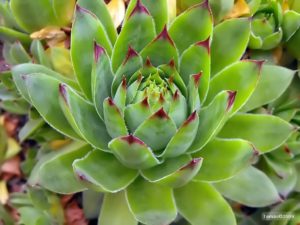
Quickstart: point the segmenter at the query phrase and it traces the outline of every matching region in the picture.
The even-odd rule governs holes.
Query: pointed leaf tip
[[[238,91],[228,91],[228,103],[226,111],[227,109],[227,111],[230,110],[234,103],[237,92]]]
[[[131,134],[130,135],[122,137],[121,139],[125,141],[129,144],[131,145],[134,144],[145,145],[145,143],[136,137]]]
[[[175,60],[173,59],[172,58],[168,64],[171,68],[175,68]]]
[[[111,106],[115,106],[115,104],[112,98],[110,96],[107,100],[109,105]]]
[[[201,46],[207,49],[207,52],[210,53],[210,38],[209,36],[206,40],[197,42],[195,45],[197,46]]]
[[[160,103],[164,103],[165,101],[164,97],[162,93],[160,93],[159,101]]]
[[[127,85],[126,77],[124,76],[123,75],[122,82],[122,88],[126,89]]]
[[[175,46],[175,44],[171,37],[170,37],[169,33],[167,29],[167,28],[166,24],[160,34],[156,37],[154,41],[156,41],[160,39],[165,40],[166,40],[173,46]]]
[[[84,13],[88,13],[89,14],[95,18],[97,18],[95,14],[94,14],[90,11],[82,7],[78,4],[76,4],[76,12],[84,14]]]
[[[129,45],[126,57],[123,63],[124,66],[130,59],[138,56],[138,53],[130,46]]]
[[[182,170],[189,169],[193,169],[202,162],[203,158],[195,158],[193,159],[186,165],[179,169]]]
[[[192,78],[193,76],[195,86],[198,87],[199,86],[199,82],[202,75],[203,74],[202,71],[200,73],[192,75]]]
[[[150,15],[150,14],[147,8],[142,4],[141,0],[137,0],[137,2],[129,17],[129,18],[135,14],[138,13],[144,13]]]
[[[153,116],[154,117],[158,117],[162,119],[168,119],[169,117],[164,110],[162,106],[161,109],[156,112]]]
[[[94,58],[96,63],[99,59],[99,58],[103,53],[104,55],[105,50],[102,46],[98,45],[95,41],[94,44]]]
[[[67,98],[67,94],[66,85],[61,83],[59,85],[59,92],[63,98],[66,104],[67,102],[68,104]]]
[[[258,67],[259,69],[260,72],[262,68],[262,67],[266,61],[267,60],[259,60],[247,59],[243,59],[245,60],[241,60],[243,61],[255,63]]]
[[[189,124],[197,118],[197,114],[196,109],[188,118],[184,123],[183,126],[185,126]]]
[[[148,98],[149,97],[145,97],[143,101],[141,103],[143,106],[148,107],[149,107]]]
[[[178,89],[177,89],[174,94],[173,97],[174,101],[175,100],[179,99],[179,93]]]
[[[153,66],[149,57],[147,55],[145,66],[149,68]]]

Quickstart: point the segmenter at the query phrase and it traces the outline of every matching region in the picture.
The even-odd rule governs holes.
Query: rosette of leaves
[[[211,183],[223,181],[243,172],[247,175],[242,183],[243,187],[260,187],[260,196],[255,192],[246,193],[256,200],[255,206],[265,206],[277,202],[280,198],[276,189],[268,177],[250,166],[257,154],[263,154],[278,148],[296,130],[291,124],[275,116],[244,113],[278,98],[291,82],[294,72],[277,66],[264,67],[262,61],[240,60],[246,50],[250,36],[250,19],[244,18],[227,20],[215,27],[208,1],[192,6],[169,23],[167,1],[133,0],[129,3],[121,31],[118,35],[110,18],[104,1],[79,0],[71,33],[71,47],[72,61],[79,87],[59,76],[52,76],[53,72],[40,65],[21,64],[12,68],[14,81],[23,97],[35,107],[48,124],[57,130],[76,141],[64,150],[50,153],[41,159],[32,173],[28,183],[41,185],[50,190],[60,193],[72,193],[90,189],[105,193],[99,220],[99,224],[166,224],[173,222],[178,213],[191,224],[236,224],[231,208],[217,190],[221,191],[227,197],[237,201],[243,201],[227,193],[224,183],[216,188]],[[232,189],[240,196],[245,195],[244,190]],[[280,76],[271,77],[273,71],[280,71]],[[116,38],[108,35],[112,28]]]

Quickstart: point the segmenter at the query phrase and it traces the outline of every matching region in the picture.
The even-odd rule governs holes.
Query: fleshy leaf
[[[170,118],[163,109],[162,107],[161,109],[156,112],[147,119],[138,127],[134,133],[134,136],[138,137],[140,139],[153,149],[155,151],[164,149],[164,148],[168,143],[176,132],[176,126],[174,122]]]
[[[127,135],[129,136],[124,136],[113,139],[109,144],[109,147],[115,155],[120,161],[123,164],[127,167],[137,169],[146,169],[154,166],[160,163],[159,161],[154,155],[151,149],[143,142],[139,139],[135,137],[132,135]]]
[[[180,214],[192,224],[218,225],[236,225],[235,217],[232,210],[230,206],[224,198],[217,191],[211,184],[199,182],[190,182],[190,183],[180,188],[174,190],[174,195],[176,202],[177,207]]]
[[[282,23],[283,35],[284,40],[287,41],[291,38],[300,27],[300,14],[292,10],[285,12]]]
[[[138,179],[131,185],[126,189],[126,194],[130,209],[138,221],[147,224],[168,224],[172,222],[176,217],[177,212],[175,204],[173,197],[172,189],[168,187],[150,183],[140,178]]]
[[[168,114],[173,120],[176,124],[177,127],[180,127],[187,117],[188,115],[188,109],[187,102],[184,96],[177,90],[176,90],[173,96],[168,113]]]
[[[71,38],[71,55],[75,73],[78,81],[80,85],[86,96],[90,99],[92,99],[91,86],[91,79],[92,65],[94,61],[94,43],[95,41],[104,48],[109,55],[111,54],[112,48],[110,41],[107,36],[107,34],[103,26],[96,16],[89,11],[77,5],[76,8],[75,20],[72,27]]]
[[[240,59],[244,53],[247,47],[250,35],[250,20],[247,18],[240,18],[234,19],[226,20],[215,27],[213,34],[213,39],[211,47],[211,64],[212,66],[211,71],[212,75],[214,75],[227,66],[236,61]]]
[[[140,52],[156,35],[154,22],[151,16],[148,11],[142,3],[138,0],[128,19],[124,25],[119,35],[115,44],[112,56],[112,65],[113,71],[117,70],[126,57],[127,51],[130,46],[138,52]]]
[[[103,150],[107,150],[108,144],[111,138],[108,134],[104,123],[98,115],[93,105],[92,105],[80,96],[73,90],[69,87],[61,83],[59,87],[60,95],[60,104],[66,116],[69,120],[71,124],[77,128],[76,130],[79,131],[82,136],[91,144],[97,148]]]
[[[165,158],[175,157],[182,154],[190,147],[194,140],[198,130],[199,121],[199,117],[196,111],[189,116],[189,117],[182,125],[177,131],[168,144],[165,149],[161,156]]]
[[[54,128],[66,135],[73,138],[78,139],[79,137],[74,131],[66,119],[60,107],[58,99],[59,97],[59,81],[46,75],[42,74],[34,74],[32,75],[28,75],[24,77],[26,85],[27,90],[32,104],[46,121],[48,123]]]
[[[199,125],[197,133],[194,141],[192,145],[188,150],[188,152],[194,152],[198,151],[205,146],[214,135],[219,131],[220,127],[224,122],[224,120],[227,116],[231,108],[234,101],[235,96],[235,92],[227,91],[223,91],[218,94],[211,103],[211,104],[206,107],[201,109],[199,113]]]
[[[242,109],[243,112],[249,111],[271,102],[275,100],[282,95],[284,91],[288,88],[294,76],[295,72],[291,70],[284,67],[269,65],[263,65],[261,73],[261,77],[255,90],[246,104]]]
[[[145,63],[147,59],[151,59],[150,60],[153,66],[157,66],[168,63],[172,60],[174,60],[175,65],[178,66],[178,53],[174,42],[171,38],[167,30],[167,27],[165,26],[159,35],[143,49],[140,53]]]
[[[99,216],[98,223],[102,225],[137,225],[138,223],[131,212],[130,211],[125,197],[125,193],[124,192],[120,192],[118,193],[113,193],[115,194],[107,193],[105,194],[101,208],[101,211]]]
[[[175,19],[171,25],[169,30],[171,38],[173,39],[178,49],[180,54],[191,45],[197,42],[205,40],[210,36],[213,28],[213,21],[211,12],[207,1],[205,1],[201,4],[198,4],[190,8],[181,14]],[[197,21],[197,23],[194,22]]]
[[[263,61],[241,61],[231,65],[227,67],[219,73],[211,80],[208,95],[205,103],[209,103],[216,94],[223,90],[232,90],[237,92],[235,100],[231,114],[233,114],[239,110],[246,102],[254,91],[259,79],[260,74]]]
[[[187,102],[188,100],[189,113],[191,113],[196,110],[197,111],[201,110],[200,109],[200,100],[199,93],[198,88],[199,90],[199,84],[202,74],[203,73],[198,73],[200,74],[195,74],[191,75],[187,89],[188,93],[188,97]]]
[[[9,27],[0,26],[0,40],[4,42],[6,42],[7,41],[13,43],[11,42],[19,41],[29,47],[31,40],[29,36],[29,35],[23,33],[15,30],[13,29],[7,28]]]
[[[73,164],[73,168],[79,179],[85,182],[90,183],[96,186],[105,191],[112,192],[117,192],[125,188],[134,181],[138,174],[138,171],[130,169],[122,165],[112,154],[103,152],[99,150],[94,150],[85,156],[84,158],[75,160]]]
[[[47,55],[41,42],[42,41],[36,40],[34,40],[31,45],[30,50],[30,51],[32,54],[35,62],[39,64],[43,65],[49,68],[52,66],[50,60]]]
[[[257,149],[260,153],[265,153],[273,150],[282,145],[295,130],[293,126],[285,121],[275,116],[270,115],[248,114],[237,114],[227,121],[223,128],[218,135],[219,137],[226,138],[239,138],[247,140],[253,143]]]
[[[228,180],[213,184],[221,194],[228,198],[232,200],[251,207],[264,207],[281,201],[277,191],[274,185],[268,177],[264,173],[257,169],[253,167],[248,167],[232,178]]]
[[[127,128],[121,112],[119,108],[115,105],[114,101],[110,98],[106,98],[108,99],[105,99],[103,105],[104,117],[104,121],[108,134],[113,138],[115,138],[119,136],[125,135],[129,132],[127,132]]]
[[[193,155],[193,157],[200,157],[204,158],[201,170],[198,175],[193,179],[199,181],[204,181],[213,182],[229,178],[233,176],[252,163],[258,154],[254,149],[253,145],[249,142],[244,140],[238,139],[215,139],[210,142],[200,151]]]

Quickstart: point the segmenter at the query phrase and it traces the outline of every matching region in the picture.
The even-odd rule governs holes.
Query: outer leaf
[[[257,153],[254,148],[250,142],[239,139],[215,139],[210,142],[200,151],[193,155],[195,157],[200,157],[204,158],[201,170],[198,174],[194,179],[200,181],[209,181],[209,182],[222,180],[227,179],[233,176],[241,170],[246,167],[250,165],[255,158]]]
[[[142,1],[137,1],[137,2],[134,8],[127,21],[123,27],[121,33],[120,33],[116,42],[114,48],[112,56],[112,65],[113,71],[116,71],[121,64],[125,59],[128,48],[131,47],[138,52],[142,50],[155,36],[155,27],[154,22],[148,11],[145,7],[141,2]]]
[[[76,2],[82,7],[85,8],[95,14],[97,17],[101,22],[104,27],[109,38],[111,43],[114,44],[116,40],[117,36],[117,32],[114,26],[112,19],[105,3],[103,0],[97,0],[93,1],[87,0],[80,0]]]
[[[196,5],[190,8],[181,14],[175,19],[171,25],[169,30],[171,38],[173,39],[178,49],[180,54],[191,45],[197,42],[205,40],[210,36],[212,31],[213,25],[212,15],[207,1],[204,1],[204,3]],[[199,21],[196,24],[195,21]]]
[[[58,89],[59,87],[59,81],[46,75],[40,74],[36,74],[34,75],[29,75],[25,77],[26,83],[26,87],[32,104],[46,121],[48,123],[54,128],[66,135],[73,138],[78,139],[79,137],[73,130],[66,119],[61,109],[58,101],[59,93]]]
[[[94,43],[95,41],[105,48],[108,54],[110,55],[112,49],[111,44],[108,38],[105,30],[103,26],[96,16],[90,12],[83,8],[77,6],[76,11],[75,20],[72,27],[71,44],[71,52],[72,60],[77,79],[80,85],[86,96],[90,99],[92,99],[91,86],[91,77],[92,67],[94,52]]]
[[[199,125],[197,133],[194,141],[192,145],[187,152],[194,152],[198,151],[205,146],[205,145],[216,133],[220,128],[223,123],[223,121],[226,117],[234,101],[235,92],[224,91],[219,93],[211,103],[211,104],[206,107],[201,109],[199,113]]]
[[[246,205],[252,207],[262,207],[270,205],[275,203],[281,201],[277,191],[274,185],[268,177],[264,173],[257,169],[253,167],[248,167],[248,168],[239,173],[239,174],[228,180],[214,184],[218,191],[219,191],[226,197],[232,200]]]
[[[237,92],[235,100],[231,114],[233,114],[239,110],[246,102],[254,91],[255,88],[258,82],[259,76],[261,71],[262,61],[242,61],[231,65],[223,70],[219,73],[212,79],[210,83],[210,87],[206,101],[208,104],[216,94],[223,90],[232,90]]]
[[[101,190],[112,192],[117,192],[125,188],[134,181],[138,174],[138,171],[129,169],[121,164],[119,162],[112,154],[106,153],[99,150],[94,150],[85,156],[84,158],[75,160],[73,164],[74,170],[77,175],[79,179],[92,184],[96,186]]]
[[[39,184],[50,190],[54,192],[59,193],[67,194],[81,191],[86,188],[77,181],[72,168],[72,164],[75,159],[83,157],[86,154],[92,149],[84,143],[75,142],[71,144],[58,151],[53,152],[45,156],[39,160],[32,172],[29,180],[29,184],[34,185],[32,186]]]
[[[97,148],[104,150],[107,150],[108,144],[111,138],[108,134],[104,123],[98,115],[93,105],[92,105],[80,96],[73,90],[65,85],[60,84],[59,89],[61,98],[60,102],[65,115],[73,126],[76,127],[75,130],[80,132],[81,135],[91,144]]]
[[[262,68],[261,77],[255,90],[246,104],[242,109],[244,112],[252,110],[258,107],[266,104],[280,97],[290,84],[294,76],[295,72],[284,67],[268,65],[264,65]]]
[[[213,39],[211,47],[211,63],[212,67],[211,69],[212,75],[217,73],[224,68],[234,62],[240,59],[244,53],[247,47],[250,35],[250,20],[247,18],[240,18],[238,19],[234,19],[226,20],[220,24],[215,27],[213,35]]]
[[[282,145],[295,130],[293,126],[285,121],[277,117],[269,115],[249,114],[237,114],[230,119],[224,126],[218,135],[219,137],[228,138],[239,138],[247,140],[252,142],[255,146],[261,153],[265,153],[273,150]]]
[[[162,224],[168,224],[172,222],[176,217],[177,212],[175,204],[173,197],[172,189],[168,187],[150,183],[142,179],[137,179],[132,185],[127,188],[126,193],[128,203],[131,210],[137,220],[143,223],[151,225]]]
[[[160,163],[159,161],[154,155],[151,149],[143,142],[137,138],[131,135],[127,135],[129,136],[125,136],[113,139],[109,144],[109,147],[115,155],[120,161],[122,163],[126,166],[130,168],[139,169],[144,169],[152,167]]]
[[[29,46],[31,41],[30,37],[26,34],[23,33],[6,27],[0,26],[0,40],[4,42],[9,41],[7,42],[12,42],[19,41],[26,45],[27,46]]]
[[[130,211],[125,197],[125,193],[124,192],[121,192],[112,194],[109,193],[105,194],[105,196],[102,204],[101,211],[98,222],[98,224],[105,225],[137,225],[138,223]]]
[[[219,225],[236,225],[235,217],[230,206],[226,201],[211,185],[207,183],[197,182],[190,182],[190,183],[181,188],[175,189],[174,193],[176,204],[181,215],[186,219],[192,224]]]
[[[42,44],[41,41],[38,40],[34,40],[31,45],[30,47],[30,51],[32,54],[34,58],[34,61],[49,68],[52,66],[50,60],[46,54],[46,53]]]
[[[300,27],[300,14],[292,10],[285,12],[285,13],[283,17],[282,25],[283,33],[284,36],[283,37],[285,41],[288,41],[295,33]]]

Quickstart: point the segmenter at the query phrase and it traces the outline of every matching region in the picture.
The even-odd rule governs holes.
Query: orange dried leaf
[[[232,10],[225,18],[227,19],[231,18],[235,18],[248,15],[250,14],[250,8],[245,0],[237,0],[235,3],[235,4]]]
[[[122,0],[113,0],[109,2],[107,6],[111,16],[112,17],[115,28],[116,28],[120,26],[125,16],[125,2]]]

